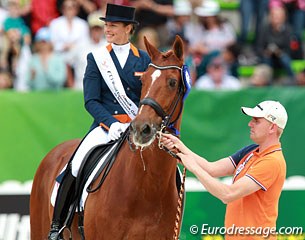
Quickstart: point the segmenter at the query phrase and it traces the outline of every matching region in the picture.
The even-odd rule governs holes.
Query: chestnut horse
[[[186,90],[183,80],[183,41],[177,36],[170,50],[166,52],[161,52],[153,46],[144,38],[147,51],[151,58],[151,63],[141,78],[142,84],[141,100],[139,110],[137,115],[130,125],[128,139],[122,144],[112,168],[102,186],[98,191],[89,194],[84,208],[84,226],[85,238],[91,240],[121,240],[125,239],[140,240],[149,239],[154,240],[173,239],[178,200],[176,181],[176,171],[177,163],[176,159],[161,147],[158,140],[159,131],[174,129],[180,130],[181,116],[183,105],[183,99]],[[70,140],[59,145],[50,151],[42,161],[35,175],[30,200],[30,210],[31,240],[39,240],[46,239],[50,227],[53,211],[50,199],[55,180],[79,144],[80,140]],[[73,239],[81,239],[77,229],[76,215],[71,228]],[[66,230],[64,238],[69,238]]]

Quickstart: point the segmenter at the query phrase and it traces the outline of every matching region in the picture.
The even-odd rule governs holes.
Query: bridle
[[[159,70],[176,69],[180,71],[181,75],[181,83],[179,86],[178,92],[175,97],[175,99],[172,103],[169,109],[171,110],[167,114],[160,105],[160,104],[153,99],[148,97],[141,100],[140,102],[140,106],[147,105],[153,108],[158,115],[162,118],[161,127],[159,134],[159,141],[158,145],[160,149],[162,149],[168,153],[175,158],[181,160],[176,154],[161,144],[161,134],[166,128],[170,128],[177,135],[179,134],[178,130],[174,128],[174,125],[179,118],[182,112],[183,107],[181,107],[179,113],[175,119],[171,121],[174,113],[179,102],[184,96],[186,87],[183,78],[183,68],[175,65],[161,66],[156,65],[151,62],[149,65]],[[179,193],[178,203],[175,223],[173,239],[178,240],[179,236],[179,230],[181,226],[182,217],[183,199],[184,197],[185,185],[186,169],[184,166],[181,185]],[[183,100],[182,103],[183,105]]]
[[[169,109],[170,109],[169,113],[166,113],[160,105],[160,104],[153,99],[148,97],[145,98],[140,101],[140,106],[145,105],[147,105],[153,108],[158,115],[162,118],[161,127],[161,133],[164,129],[168,128],[172,129],[177,136],[178,134],[178,130],[174,128],[174,125],[179,118],[181,114],[182,110],[182,107],[179,113],[175,119],[171,121],[172,118],[177,106],[179,102],[183,96],[184,92],[184,88],[183,81],[180,82],[182,82],[179,87],[178,92],[175,97],[175,99],[172,103]],[[163,66],[159,66],[152,63],[148,65],[151,66],[159,70],[178,69],[181,73],[182,69],[182,68],[178,66],[174,65]]]

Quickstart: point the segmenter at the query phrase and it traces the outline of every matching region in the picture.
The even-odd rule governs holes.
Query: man
[[[210,162],[194,153],[189,149],[176,137],[168,134],[163,135],[162,142],[168,149],[177,150],[177,154],[186,168],[195,174],[195,175],[209,192],[227,205],[225,221],[225,226],[227,231],[226,239],[260,239],[270,233],[269,239],[276,239],[275,232],[276,221],[278,214],[278,202],[285,179],[286,173],[286,165],[284,157],[282,153],[280,138],[288,119],[287,113],[284,107],[278,101],[263,101],[253,108],[242,107],[241,109],[244,114],[253,117],[249,123],[250,131],[250,138],[256,143],[243,148],[231,156],[221,159],[215,162]],[[229,187],[213,177],[233,175],[233,183]],[[229,227],[231,231],[229,235]]]
[[[203,75],[198,78],[194,85],[196,89],[216,90],[220,89],[233,90],[237,90],[241,88],[241,82],[235,77],[227,73],[227,67],[224,61],[222,56],[218,55],[213,55],[215,56],[211,56],[211,58],[208,64],[207,65],[207,70],[206,74]]]

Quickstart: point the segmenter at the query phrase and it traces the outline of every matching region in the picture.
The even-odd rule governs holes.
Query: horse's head
[[[190,80],[187,68],[183,63],[184,62],[183,49],[183,44],[182,40],[178,35],[176,38],[171,49],[165,53],[161,52],[155,47],[151,45],[144,36],[144,40],[147,51],[151,59],[151,63],[142,77],[142,86],[141,99],[138,113],[136,117],[132,122],[130,126],[133,143],[139,147],[144,147],[148,146],[154,141],[157,132],[165,128],[180,129],[181,115],[183,104],[183,99],[189,90],[190,86]]]

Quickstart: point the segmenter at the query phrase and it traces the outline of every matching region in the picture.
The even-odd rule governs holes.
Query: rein
[[[176,95],[175,99],[169,108],[171,109],[169,114],[166,113],[160,105],[160,104],[153,99],[148,97],[141,100],[139,105],[147,105],[153,108],[155,111],[162,119],[160,131],[158,131],[158,139],[159,137],[158,147],[168,153],[173,157],[179,160],[181,160],[177,154],[168,149],[161,144],[161,135],[167,127],[168,128],[173,129],[178,136],[178,130],[174,128],[174,125],[179,118],[182,112],[182,107],[178,115],[172,122],[170,122],[178,104],[180,99],[182,98],[184,93],[183,89],[184,86],[182,82],[179,87],[178,93]],[[179,230],[181,227],[182,219],[183,197],[184,199],[185,185],[186,169],[184,166],[181,185],[179,193],[178,203],[175,223],[173,239],[178,240],[179,236]],[[180,70],[182,78],[182,68],[176,65],[160,66],[151,63],[148,65],[160,70],[175,69]]]

